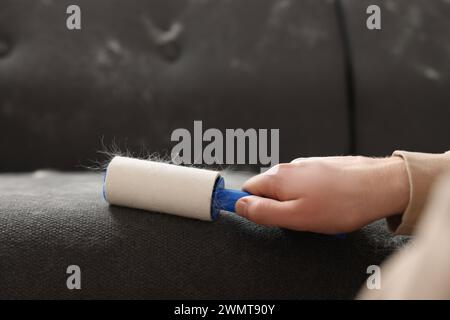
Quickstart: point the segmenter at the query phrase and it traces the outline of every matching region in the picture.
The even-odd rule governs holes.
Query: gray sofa
[[[368,265],[379,264],[408,239],[391,235],[382,220],[342,238],[258,226],[232,214],[223,214],[217,222],[210,223],[107,205],[101,196],[102,174],[82,169],[103,157],[96,152],[114,143],[137,154],[144,145],[151,153],[168,154],[172,145],[169,134],[176,128],[191,128],[195,119],[210,128],[280,128],[280,161],[289,161],[296,157],[344,154],[387,155],[396,149],[433,152],[445,151],[450,143],[450,96],[449,27],[450,5],[445,0],[373,1],[346,0],[176,1],[59,1],[3,0],[0,4],[0,150],[0,298],[97,298],[250,299],[353,298],[364,283]],[[365,7],[377,3],[382,9],[382,31],[365,30]],[[82,9],[82,30],[70,31],[65,28],[66,7],[77,3]],[[238,188],[250,174],[240,171],[250,167],[232,166],[223,172],[230,184]],[[82,290],[69,290],[66,285],[68,265],[81,266]]]

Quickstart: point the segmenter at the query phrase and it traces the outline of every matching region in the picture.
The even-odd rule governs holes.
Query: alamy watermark
[[[366,279],[366,285],[369,290],[377,290],[381,289],[381,270],[380,266],[376,265],[371,265],[367,267],[366,272],[366,273],[371,275]]]
[[[69,290],[80,290],[81,288],[81,268],[77,265],[69,265],[66,270],[66,274],[70,275],[68,276],[66,281],[66,285]]]
[[[67,7],[66,12],[68,16],[66,19],[66,25],[67,29],[72,30],[81,30],[81,9],[79,5],[72,4]],[[370,15],[366,21],[366,25],[367,29],[372,30],[381,30],[381,8],[377,5],[369,5],[366,10],[366,14]]]
[[[381,10],[379,6],[377,5],[371,5],[367,7],[366,13],[371,15],[367,18],[366,23],[366,25],[367,29],[372,30],[381,30]]]
[[[66,13],[69,15],[66,20],[66,25],[67,29],[72,30],[81,30],[81,8],[77,5],[69,5],[66,10]]]
[[[241,128],[235,129],[227,129],[223,132],[215,128],[210,128],[204,131],[202,121],[194,121],[193,126],[193,133],[185,128],[179,128],[174,130],[171,135],[171,142],[179,142],[171,149],[171,158],[173,163],[178,164],[206,164],[210,165],[215,164],[219,165],[226,164],[238,164],[259,165],[263,167],[262,170],[275,165],[279,163],[279,129],[259,129],[249,128],[245,130]]]

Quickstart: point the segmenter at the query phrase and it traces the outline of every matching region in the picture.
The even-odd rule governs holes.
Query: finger
[[[265,172],[255,176],[246,181],[243,186],[243,190],[244,190],[254,195],[276,199],[281,200],[285,200],[280,198],[280,188],[282,187],[280,181],[279,173],[281,169],[281,165],[276,165]]]
[[[279,201],[272,199],[255,196],[248,196],[240,199],[236,204],[236,213],[258,224],[273,226],[287,227],[292,226],[292,224],[295,219],[297,209],[296,206],[295,201]]]
[[[278,199],[279,192],[277,190],[277,180],[274,176],[264,175],[266,174],[261,174],[251,178],[245,182],[242,189],[254,195],[271,198]]]

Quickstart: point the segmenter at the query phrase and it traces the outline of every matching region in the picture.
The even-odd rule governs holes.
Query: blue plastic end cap
[[[107,201],[109,200],[107,200],[106,189],[106,182],[107,172],[107,168],[104,173],[103,180],[102,192],[104,200]]]
[[[223,177],[219,176],[216,181],[215,184],[212,195],[211,204],[211,218],[213,221],[218,219],[221,210],[220,203],[218,203],[217,199],[216,201],[218,192],[219,192],[224,189],[225,185],[225,182]]]

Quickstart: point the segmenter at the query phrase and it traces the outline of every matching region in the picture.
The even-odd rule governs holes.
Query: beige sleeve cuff
[[[419,220],[429,192],[434,182],[439,175],[450,170],[450,151],[443,154],[431,154],[414,152],[400,151],[395,151],[392,156],[398,156],[404,159],[409,178],[410,190],[410,198],[409,203],[404,213],[400,215],[389,217],[387,221],[389,229],[398,234],[412,234]]]

